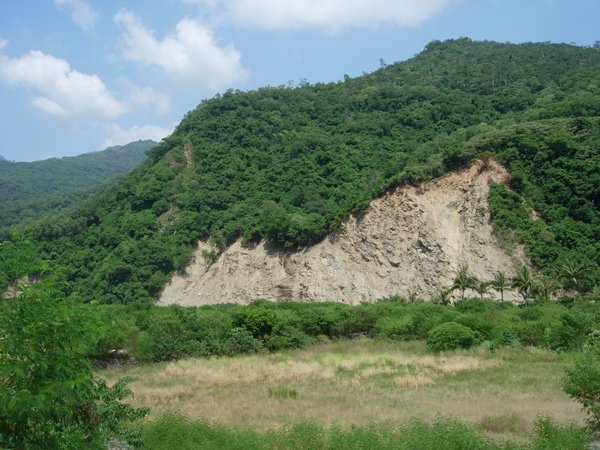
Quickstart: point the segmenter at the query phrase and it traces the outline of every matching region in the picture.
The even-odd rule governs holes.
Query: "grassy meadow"
[[[111,382],[125,376],[132,377],[133,402],[139,406],[152,406],[150,420],[155,419],[170,411],[177,411],[189,419],[228,427],[262,432],[308,423],[317,423],[321,426],[368,427],[374,424],[391,429],[400,424],[408,424],[415,420],[430,424],[441,418],[456,418],[495,441],[509,439],[522,442],[531,434],[539,417],[550,417],[559,424],[583,424],[584,416],[579,405],[562,391],[563,372],[573,356],[528,347],[504,348],[494,351],[482,348],[433,354],[428,352],[423,342],[395,342],[366,339],[325,342],[302,349],[274,353],[204,359],[190,359],[105,370],[100,374]]]

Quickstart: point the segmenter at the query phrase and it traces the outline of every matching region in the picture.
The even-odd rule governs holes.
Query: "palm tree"
[[[560,266],[558,273],[560,278],[563,282],[565,288],[577,291],[580,291],[582,282],[586,280],[589,276],[589,269],[582,264],[576,263],[571,260],[569,260]]]
[[[438,293],[436,297],[436,301],[442,305],[447,305],[451,304],[451,289],[441,289]]]
[[[545,275],[541,275],[541,276],[535,279],[533,289],[536,295],[539,295],[542,300],[547,301],[555,293],[556,293],[559,287],[558,283],[552,278]]]
[[[458,273],[455,278],[453,283],[452,290],[457,289],[461,291],[461,300],[464,300],[465,291],[470,288],[474,288],[476,279],[470,274],[468,264],[463,264],[460,269]]]
[[[481,300],[485,299],[484,298],[485,294],[489,293],[490,281],[476,280],[475,285],[475,289],[479,295]]]
[[[504,303],[504,291],[509,288],[509,281],[506,276],[504,272],[497,271],[492,282],[493,288],[498,291],[501,295],[501,302]]]
[[[528,300],[532,292],[533,284],[533,278],[530,270],[528,266],[522,265],[517,272],[516,276],[512,280],[511,287],[517,290],[522,296],[525,304]]]

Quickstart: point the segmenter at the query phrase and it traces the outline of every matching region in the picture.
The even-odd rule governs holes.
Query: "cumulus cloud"
[[[128,129],[123,129],[119,124],[109,124],[104,126],[104,128],[108,134],[108,135],[103,144],[104,147],[119,145],[123,145],[134,141],[141,140],[151,139],[157,142],[172,133],[174,127],[164,128],[159,126],[151,125],[134,126]]]
[[[176,81],[189,87],[214,90],[245,78],[246,73],[241,64],[241,54],[231,45],[220,47],[215,40],[212,30],[198,21],[186,18],[177,23],[175,30],[160,40],[155,37],[153,31],[147,28],[133,11],[121,10],[114,17],[115,22],[124,28],[121,43],[122,56],[126,59],[146,65],[159,67]]]
[[[0,38],[0,50],[1,50],[8,46],[9,43],[8,40]]]
[[[83,0],[54,0],[55,5],[58,7],[66,7],[70,12],[73,22],[84,31],[89,33],[94,30],[96,23],[99,18],[99,13]]]
[[[388,24],[404,26],[415,26],[420,24],[442,10],[447,5],[455,0],[291,0],[287,1],[275,0],[185,0],[189,3],[196,3],[204,9],[209,8],[233,21],[240,26],[250,28],[272,30],[305,29],[322,29],[335,32],[351,27],[370,27]]]
[[[82,116],[98,116],[106,118],[113,118],[125,112],[126,107],[112,95],[98,76],[85,74],[72,69],[67,61],[39,51],[31,51],[19,58],[12,58],[0,53],[0,83],[11,86],[18,86],[33,90],[37,94],[31,100],[33,105],[48,114],[67,117]]]
[[[120,81],[125,94],[124,95],[125,99],[124,100],[128,107],[128,108],[133,110],[142,107],[145,109],[151,109],[156,113],[160,115],[171,112],[172,108],[171,98],[167,95],[150,87],[140,87],[123,77]]]

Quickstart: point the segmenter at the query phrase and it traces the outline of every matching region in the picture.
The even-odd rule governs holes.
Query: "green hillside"
[[[89,194],[90,189],[100,186],[118,175],[127,173],[144,159],[146,151],[157,144],[152,141],[139,141],[122,146],[109,147],[103,151],[88,153],[73,157],[55,158],[32,162],[7,162],[4,158],[0,157],[0,216],[0,228],[35,219],[46,213],[56,211],[83,199]]]
[[[186,115],[173,134],[153,149],[144,163],[118,183],[68,213],[42,221],[34,227],[33,236],[43,247],[46,258],[59,266],[62,291],[84,301],[129,302],[153,300],[171,273],[188,263],[196,239],[211,238],[220,249],[242,236],[247,243],[264,239],[290,250],[317,242],[353,213],[360,213],[372,198],[395,186],[429,179],[461,166],[478,155],[495,157],[512,171],[511,192],[501,187],[492,188],[491,209],[498,230],[507,239],[525,242],[536,268],[550,272],[567,262],[598,278],[600,222],[600,50],[561,44],[503,44],[463,39],[432,43],[412,59],[387,66],[363,76],[334,83],[305,83],[297,88],[267,87],[248,92],[229,91],[205,101]],[[580,288],[589,290],[595,282],[589,278]],[[531,207],[537,211],[542,220],[531,220]]]

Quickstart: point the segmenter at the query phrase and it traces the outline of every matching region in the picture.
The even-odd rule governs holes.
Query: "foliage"
[[[593,289],[599,278],[599,242],[597,238],[600,233],[598,182],[600,170],[600,122],[597,118],[557,119],[516,124],[473,138],[467,145],[469,153],[492,150],[511,173],[510,189],[502,185],[492,185],[489,196],[489,206],[494,224],[499,234],[509,242],[518,241],[525,244],[528,257],[537,268],[563,282],[565,289],[583,292]]]
[[[473,275],[470,272],[468,265],[465,264],[460,267],[459,271],[455,277],[453,284],[452,289],[458,289],[461,293],[461,300],[464,300],[465,296],[465,291],[468,289],[475,289],[477,286],[477,281]]]
[[[22,278],[29,276],[38,276],[45,272],[47,268],[46,262],[39,259],[39,249],[36,245],[25,233],[16,232],[11,235],[10,239],[0,243],[0,293],[4,293],[9,286],[16,288],[15,284]]]
[[[410,340],[416,338],[417,327],[414,320],[413,316],[409,315],[399,317],[384,317],[378,320],[375,324],[375,336],[381,338],[397,340]]]
[[[594,334],[594,339],[586,350],[585,354],[578,359],[573,367],[567,369],[564,387],[564,391],[580,403],[589,416],[589,425],[591,429],[597,433],[600,433],[600,341],[597,330]]]
[[[522,265],[518,270],[516,275],[511,281],[511,287],[519,292],[522,296],[525,303],[527,303],[528,299],[532,295],[534,287],[534,280],[530,270],[528,266]]]
[[[501,302],[504,302],[504,293],[509,287],[509,281],[505,273],[501,271],[497,271],[494,275],[494,279],[491,283],[491,286],[500,293],[501,298]]]
[[[220,251],[239,237],[249,246],[260,240],[291,250],[313,244],[338,227],[351,213],[360,214],[371,199],[396,186],[424,181],[469,162],[479,155],[494,156],[511,170],[511,190],[494,186],[489,200],[498,231],[526,244],[532,263],[550,272],[569,258],[590,268],[591,278],[581,284],[582,292],[592,288],[598,277],[598,208],[600,120],[599,79],[600,54],[594,49],[552,44],[501,44],[460,39],[430,43],[422,53],[407,61],[385,66],[373,73],[335,83],[302,84],[298,87],[268,87],[249,92],[227,91],[205,101],[186,115],[173,134],[149,152],[149,158],[128,176],[77,207],[34,225],[34,237],[43,247],[45,258],[55,260],[67,270],[65,292],[78,299],[112,304],[154,300],[167,276],[185,266],[198,239],[210,239]],[[532,207],[543,220],[533,220],[529,214]]]
[[[426,339],[434,328],[447,322],[454,322],[472,329],[475,343],[489,341],[493,347],[527,345],[561,351],[577,351],[583,349],[600,318],[600,304],[589,297],[581,297],[560,303],[536,300],[520,306],[505,302],[475,299],[466,299],[453,305],[444,305],[427,302],[407,303],[395,297],[374,303],[354,306],[337,303],[270,302],[262,301],[246,306],[230,305],[218,305],[198,307],[155,307],[143,303],[132,305],[102,305],[99,310],[99,315],[107,330],[106,337],[101,340],[95,354],[103,354],[109,348],[126,348],[132,356],[143,360],[162,361],[190,357],[202,357],[301,348],[316,340],[348,337],[353,338],[359,335],[403,341]]]
[[[146,151],[157,144],[152,141],[137,141],[124,146],[109,147],[103,151],[83,154],[75,157],[53,158],[32,162],[10,162],[0,159],[0,198],[4,199],[0,205],[0,229],[39,218],[43,215],[54,212],[81,201],[96,188],[112,180],[118,175],[126,174],[143,160]]]
[[[103,448],[108,437],[117,436],[125,439],[134,444],[139,443],[139,435],[123,425],[123,421],[131,421],[143,417],[147,411],[119,402],[131,393],[126,389],[127,380],[122,380],[112,387],[108,387],[104,381],[95,378],[88,357],[95,350],[101,331],[100,323],[93,316],[92,310],[57,298],[51,287],[45,285],[44,289],[29,287],[17,298],[1,301],[0,306],[0,445],[12,448]]]
[[[565,426],[561,426],[549,418],[539,418],[535,424],[534,435],[528,447],[533,449],[542,450],[583,449],[588,449],[593,438],[589,433],[572,423]]]
[[[461,348],[470,348],[475,342],[476,337],[474,332],[470,328],[455,322],[448,322],[440,325],[430,331],[427,341],[427,345],[429,349],[435,352],[458,349]]]
[[[263,432],[232,428],[200,421],[195,422],[178,413],[167,413],[146,424],[143,428],[146,449],[182,448],[189,449],[282,449],[324,449],[328,450],[343,449],[447,449],[514,449],[586,449],[592,438],[584,431],[573,425],[561,426],[549,419],[542,418],[537,421],[535,429],[528,443],[504,442],[496,442],[485,437],[471,425],[466,424],[454,419],[440,418],[431,423],[414,421],[398,426],[355,426],[351,427],[325,426],[317,422],[297,424],[286,428]]]

